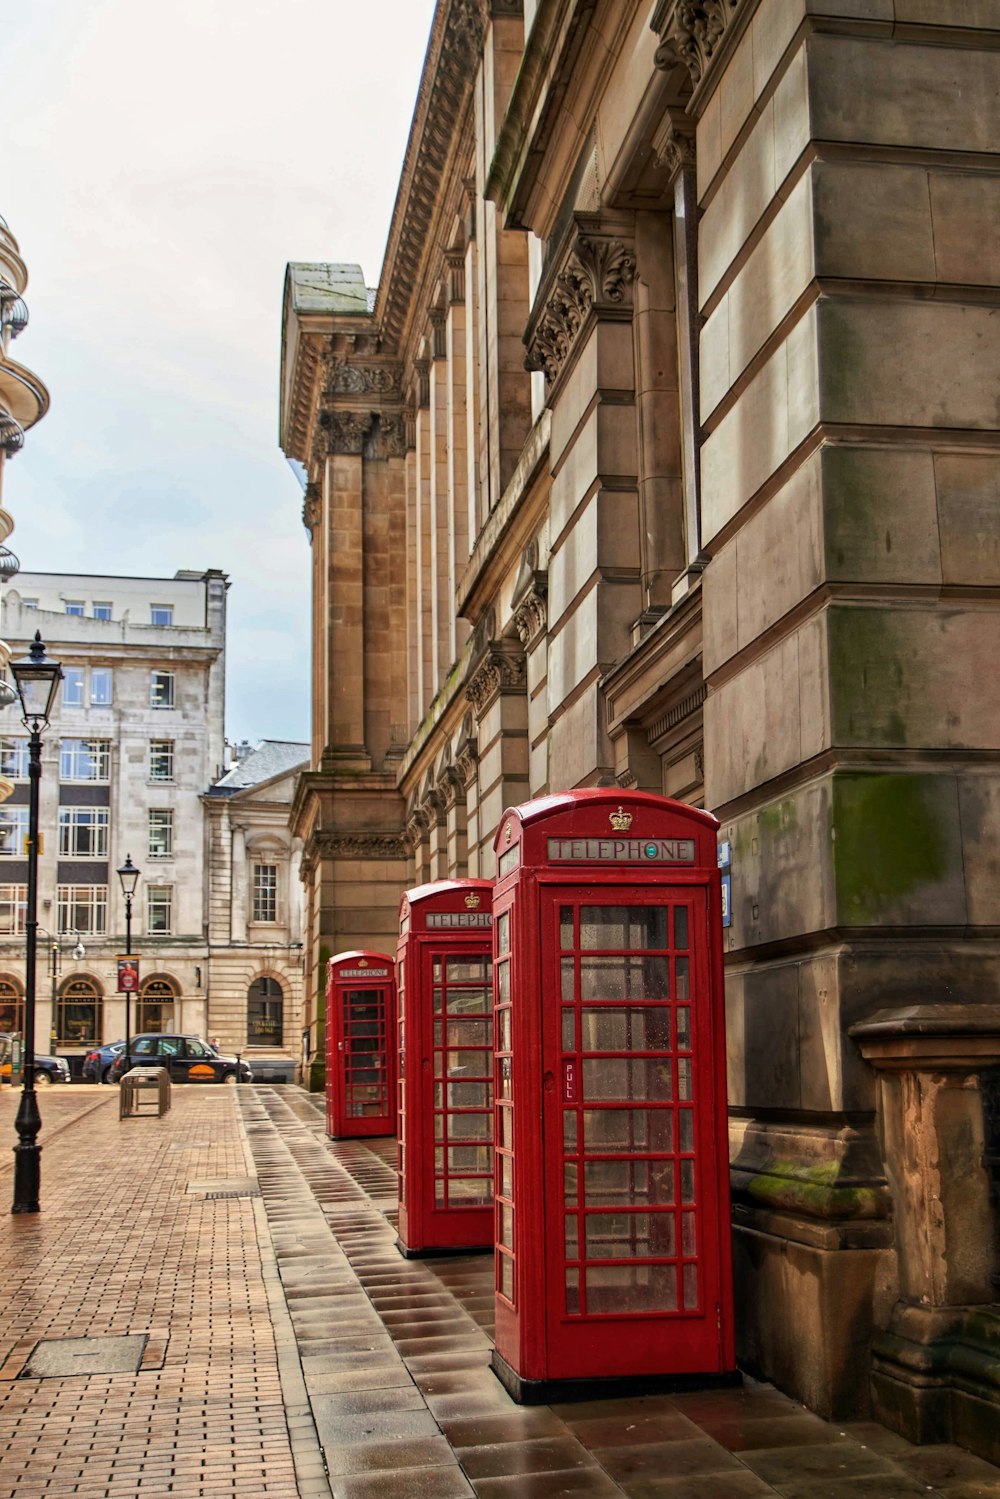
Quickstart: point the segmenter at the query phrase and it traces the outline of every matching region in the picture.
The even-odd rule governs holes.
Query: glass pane
[[[680,1164],[681,1176],[681,1199],[683,1203],[694,1203],[694,1163],[690,1160],[682,1160]]]
[[[591,1314],[614,1313],[618,1314],[676,1310],[677,1304],[676,1269],[674,1265],[620,1265],[611,1267],[589,1268],[586,1273],[587,1312]]]
[[[686,1256],[694,1256],[697,1252],[696,1216],[695,1212],[684,1212],[682,1216],[682,1253]]]
[[[497,1226],[499,1242],[512,1249],[513,1245],[513,1207],[501,1202],[497,1216]]]
[[[510,1156],[499,1155],[500,1170],[499,1175],[500,1181],[499,1190],[501,1195],[508,1198],[512,1197],[512,1160]]]
[[[497,1141],[505,1150],[513,1150],[513,1116],[512,1111],[508,1106],[497,1110],[497,1128],[498,1132]],[[480,1116],[486,1125],[490,1122],[486,1116]],[[470,1119],[475,1120],[476,1116],[469,1116]]]
[[[676,1008],[676,1017],[677,1049],[682,1050],[689,1050],[691,1045],[690,1034],[690,1009],[684,1005]]]
[[[578,1167],[576,1162],[564,1162],[564,1201],[567,1206],[572,1206],[576,1204],[578,1195]]]
[[[622,1158],[607,1160],[586,1160],[584,1167],[585,1200],[587,1206],[638,1205],[671,1205],[674,1201],[674,1164],[672,1160],[634,1161]]]
[[[471,1177],[453,1176],[449,1180],[448,1194],[451,1205],[465,1207],[484,1206],[492,1203],[492,1180],[480,1176]]]
[[[560,947],[564,950],[571,949],[573,945],[573,907],[563,906],[560,910]]]
[[[686,907],[679,906],[674,909],[674,944],[676,948],[683,950],[687,949],[689,945],[688,936],[688,911]]]
[[[485,1082],[469,1082],[455,1083],[449,1082],[447,1086],[447,1104],[450,1109],[482,1109],[492,1106],[492,1092],[490,1084]]]
[[[447,1152],[447,1167],[450,1174],[477,1173],[490,1172],[492,1163],[492,1150],[489,1145],[462,1145],[450,1147]]]
[[[489,980],[490,975],[489,970],[490,960],[487,956],[475,957],[467,955],[446,958],[446,977],[448,982],[469,981],[481,984]]]
[[[689,977],[689,968],[690,960],[686,958],[679,958],[675,959],[676,967],[675,971],[676,983],[676,999],[681,1000],[686,1000],[690,998]]]
[[[511,1096],[511,1079],[512,1075],[510,1058],[502,1057],[498,1059],[497,1074],[497,1099],[509,1100]]]
[[[498,1028],[497,1050],[504,1052],[509,1051],[511,1047],[511,1013],[509,1009],[503,1009],[498,1012]]]
[[[677,1061],[678,1079],[678,1098],[682,1101],[690,1101],[692,1097],[692,1061],[686,1057]]]
[[[432,994],[433,1012],[440,1013],[443,1008],[443,990],[439,987],[433,987]]]
[[[662,1251],[651,1249],[650,1230],[651,1215],[645,1213],[624,1212],[620,1213],[589,1213],[585,1215],[586,1255],[587,1259],[632,1258],[643,1258]],[[671,1223],[673,1215],[668,1215]]]
[[[492,1112],[478,1113],[454,1114],[447,1116],[447,1131],[451,1141],[488,1141],[492,1139]]]
[[[685,1310],[693,1310],[697,1308],[699,1303],[698,1284],[698,1268],[693,1263],[683,1266],[683,1283],[684,1291],[683,1304]]]
[[[567,1268],[565,1272],[566,1302],[566,1311],[568,1315],[580,1314],[580,1271],[574,1268]]]
[[[575,1051],[575,1012],[573,1008],[565,1007],[562,1012],[562,1046],[564,1051]]]
[[[513,1302],[514,1261],[509,1255],[498,1255],[499,1273],[499,1288],[501,1292],[509,1301]]]
[[[479,1049],[452,1049],[445,1053],[446,1070],[448,1077],[488,1078],[492,1070],[492,1053]]]
[[[574,958],[561,958],[560,963],[561,985],[561,998],[565,1001],[573,1001],[575,997],[574,982],[575,962]]]
[[[673,1124],[672,1111],[668,1109],[644,1110],[603,1109],[582,1111],[584,1148],[587,1153],[661,1153],[673,1150]]]
[[[565,1259],[579,1259],[579,1235],[577,1214],[567,1214],[565,1218],[565,1230],[564,1235]]]
[[[620,951],[667,948],[667,909],[662,907],[609,906],[583,906],[580,911],[580,947],[584,949],[609,949]]]
[[[497,976],[497,1005],[504,1005],[510,1001],[510,965],[508,960],[498,965]]]
[[[572,1110],[565,1110],[563,1114],[563,1142],[564,1150],[568,1153],[575,1153],[577,1149],[577,1113]]]
[[[693,1129],[693,1111],[689,1109],[678,1110],[679,1124],[679,1149],[683,1152],[693,1152],[694,1148]]]
[[[498,916],[496,929],[497,933],[497,950],[499,954],[506,954],[510,950],[509,937],[509,912],[504,912]]]
[[[581,1066],[582,1074],[583,1097],[585,1101],[639,1100],[653,1102],[669,1102],[672,1098],[671,1062],[652,1058],[604,1058],[584,1059]]]
[[[582,1010],[581,1015],[581,1050],[586,1051],[669,1051],[670,1045],[669,1008],[624,1008],[613,1010]]]
[[[665,957],[632,958],[625,956],[606,956],[602,957],[581,957],[580,962],[580,997],[583,1001],[606,1000],[656,1000],[669,998],[669,960]]]

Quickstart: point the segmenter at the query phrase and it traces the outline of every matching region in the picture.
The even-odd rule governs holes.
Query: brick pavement
[[[917,1499],[1000,1499],[999,1471],[953,1447],[915,1448],[873,1424],[826,1424],[768,1387],[530,1408],[517,1407],[488,1370],[492,1309],[490,1257],[405,1262],[396,1251],[392,1142],[329,1142],[317,1101],[297,1089],[253,1088],[175,1088],[173,1110],[163,1119],[117,1119],[117,1090],[70,1088],[43,1095],[42,1213],[36,1217],[0,1216],[0,1262],[7,1292],[0,1332],[0,1499],[52,1496],[294,1496],[300,1499],[550,1499]],[[20,1379],[37,1340],[138,1333],[148,1335],[139,1372]],[[12,1144],[16,1095],[0,1092],[0,1126]],[[10,1154],[0,1146],[0,1192],[11,1186]]]

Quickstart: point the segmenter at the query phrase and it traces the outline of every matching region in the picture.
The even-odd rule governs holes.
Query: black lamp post
[[[132,863],[130,854],[127,853],[125,862],[117,871],[125,903],[126,938],[125,949],[126,957],[131,956],[131,928],[132,902],[140,875],[139,869]],[[130,1025],[131,991],[125,988],[125,1029],[124,1070],[128,1070],[130,1062]]]
[[[47,659],[40,632],[36,632],[28,657],[10,664],[20,700],[24,725],[29,729],[29,813],[26,930],[25,1021],[23,1092],[15,1124],[19,1142],[14,1148],[15,1159],[13,1213],[33,1213],[39,1211],[40,1153],[37,1137],[41,1124],[35,1091],[35,1015],[36,981],[39,784],[41,776],[41,733],[48,723],[56,692],[64,673],[59,663]]]

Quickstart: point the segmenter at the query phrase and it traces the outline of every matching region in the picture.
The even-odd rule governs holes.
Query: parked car
[[[234,1083],[238,1080],[248,1082],[253,1080],[252,1070],[245,1061],[218,1053],[207,1041],[196,1035],[149,1033],[131,1037],[128,1057],[123,1049],[112,1063],[110,1080],[118,1083],[124,1073],[136,1066],[162,1066],[167,1068],[173,1083]]]
[[[81,1075],[83,1081],[106,1083],[111,1081],[111,1067],[114,1060],[124,1049],[124,1038],[102,1046],[87,1053],[83,1061]]]
[[[55,1083],[68,1083],[70,1079],[70,1071],[68,1063],[63,1059],[52,1055],[35,1053],[35,1084],[45,1086]],[[0,1033],[0,1077],[9,1082],[12,1074],[11,1056],[13,1037],[8,1033]]]

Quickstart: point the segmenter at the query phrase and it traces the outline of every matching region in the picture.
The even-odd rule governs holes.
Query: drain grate
[[[250,1188],[248,1189],[235,1189],[215,1191],[208,1191],[201,1194],[205,1200],[212,1200],[260,1197],[259,1188]]]
[[[18,1377],[23,1379],[138,1372],[147,1341],[146,1334],[122,1335],[39,1341]]]

